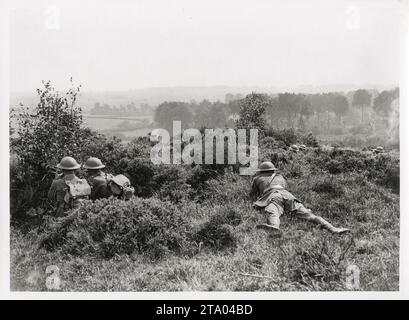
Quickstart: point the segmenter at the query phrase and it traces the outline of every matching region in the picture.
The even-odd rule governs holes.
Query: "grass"
[[[206,182],[205,197],[203,202],[182,201],[177,204],[195,234],[201,235],[192,244],[193,254],[175,254],[170,252],[160,260],[139,253],[114,255],[110,260],[86,255],[71,255],[61,249],[48,251],[38,246],[40,235],[36,227],[26,234],[14,226],[11,230],[11,290],[24,291],[46,291],[46,266],[55,265],[60,269],[61,291],[323,291],[348,290],[346,283],[346,268],[355,264],[360,270],[360,291],[399,291],[399,194],[374,180],[368,179],[365,172],[350,171],[333,174],[308,162],[308,157],[315,154],[301,154],[291,155],[290,161],[282,166],[283,173],[288,177],[291,190],[305,205],[337,226],[344,226],[353,229],[350,235],[337,236],[289,215],[282,216],[283,238],[274,238],[265,232],[256,229],[255,225],[264,218],[253,209],[247,196],[250,186],[250,178],[227,172],[223,177]]]

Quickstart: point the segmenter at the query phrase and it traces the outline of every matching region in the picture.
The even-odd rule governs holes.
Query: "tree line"
[[[239,118],[256,117],[275,128],[315,129],[317,133],[329,131],[334,128],[347,127],[354,125],[367,125],[375,119],[380,120],[388,118],[392,111],[392,102],[399,97],[399,88],[386,90],[379,93],[374,90],[361,89],[346,93],[336,92],[309,94],[284,92],[274,95],[252,93],[244,98],[240,95],[226,94],[226,99],[224,103],[220,101],[212,102],[205,100],[201,102],[163,102],[155,109],[154,120],[163,128],[170,129],[174,120],[180,120],[183,127],[214,128],[233,127]],[[252,110],[253,115],[246,115],[247,110]],[[252,104],[262,106],[259,108],[253,108]]]

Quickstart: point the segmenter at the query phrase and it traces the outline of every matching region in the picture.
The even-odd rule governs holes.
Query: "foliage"
[[[255,225],[265,218],[253,209],[248,194],[252,179],[231,173],[208,178],[200,166],[184,167],[190,177],[194,176],[206,187],[203,191],[204,199],[180,201],[176,204],[161,201],[154,197],[147,199],[132,199],[140,204],[108,200],[86,204],[87,210],[83,206],[84,219],[77,217],[67,224],[67,237],[57,237],[65,232],[63,226],[53,228],[51,221],[42,232],[39,228],[25,235],[16,229],[12,229],[11,250],[11,285],[13,290],[45,290],[46,267],[51,264],[59,265],[62,291],[184,291],[188,290],[205,291],[213,290],[232,291],[339,291],[351,290],[346,287],[346,267],[354,263],[361,269],[359,290],[389,291],[399,289],[399,197],[387,186],[378,182],[390,168],[399,168],[399,162],[389,154],[372,156],[356,151],[317,148],[293,154],[285,150],[274,150],[274,154],[285,156],[286,162],[274,162],[288,178],[291,192],[315,213],[339,226],[352,228],[352,235],[336,236],[291,215],[282,215],[281,226],[283,233],[282,238],[271,238],[268,233],[256,229]],[[182,223],[176,227],[178,234],[166,233],[171,238],[180,234],[179,243],[187,245],[177,248],[161,240],[166,223],[160,218],[162,210],[169,212],[169,223]],[[127,235],[128,225],[148,236],[143,239],[156,239],[140,249],[131,250],[135,236]],[[339,160],[348,159],[346,170],[336,175],[329,173],[325,166],[328,160]],[[51,244],[53,251],[35,247],[43,233],[56,236]],[[140,216],[135,208],[140,208],[149,221],[138,228]],[[290,178],[289,172],[293,166],[300,166],[302,174]],[[93,239],[88,236],[98,230],[104,230],[107,236]],[[127,239],[132,238],[124,243],[119,236],[111,239],[111,230]],[[37,280],[33,280],[33,269],[38,271]],[[179,172],[174,172],[172,177],[180,177]],[[146,226],[153,224],[156,232]],[[101,218],[98,205],[104,213]],[[143,206],[140,202],[153,202]],[[161,256],[167,259],[150,259]],[[68,234],[73,229],[76,236]]]
[[[362,106],[362,105],[366,106],[370,105],[371,99],[371,95],[367,90],[363,89],[358,89],[360,90],[356,90],[353,96],[353,99],[352,104],[355,106]]]
[[[349,107],[348,101],[347,100],[345,96],[341,95],[337,95],[334,99],[334,110],[335,114],[339,117],[341,123],[341,117],[347,114]]]
[[[344,191],[342,187],[337,183],[331,180],[323,180],[325,181],[320,181],[315,184],[312,188],[312,190],[318,193],[323,193],[327,194],[332,197],[339,197],[343,195]]]
[[[209,221],[203,224],[199,231],[195,234],[195,238],[196,242],[201,243],[205,246],[209,247],[216,251],[229,249],[233,249],[237,247],[238,240],[233,231],[233,226],[236,226],[240,224],[242,220],[242,218],[240,214],[234,210],[231,209],[226,212],[222,210],[216,214],[210,217]]]
[[[297,142],[298,138],[296,133],[294,129],[292,128],[288,129],[276,130],[271,128],[266,131],[266,136],[271,137],[278,141],[282,141],[286,146],[289,146]]]
[[[399,289],[399,159],[397,151],[374,154],[370,152],[343,148],[340,140],[336,148],[320,146],[315,136],[295,129],[279,130],[277,118],[271,118],[272,128],[266,130],[259,143],[259,161],[271,160],[288,180],[291,192],[306,206],[335,225],[352,228],[352,235],[335,236],[290,214],[282,215],[283,237],[274,238],[254,226],[265,218],[253,209],[249,194],[252,177],[240,176],[228,166],[188,165],[168,165],[154,166],[149,159],[150,142],[148,138],[139,138],[125,144],[118,139],[105,137],[78,126],[85,137],[73,154],[80,162],[92,155],[100,156],[111,173],[123,173],[129,176],[138,196],[126,202],[114,199],[84,202],[77,211],[70,211],[65,218],[45,217],[30,225],[29,232],[14,224],[11,233],[11,286],[13,290],[45,290],[46,267],[53,264],[60,268],[62,290],[77,291],[171,291],[179,290],[272,291],[347,290],[345,270],[348,265],[355,264],[361,269],[361,290],[387,291]],[[320,112],[334,113],[336,94],[292,96],[300,109],[294,116],[320,124]],[[246,103],[260,113],[255,113],[265,120],[268,112],[280,118],[288,116],[277,111],[279,98],[248,95],[246,99],[230,101],[227,113]],[[20,156],[26,152],[22,149],[11,149],[11,182],[22,173],[28,173],[26,167],[20,167]],[[368,149],[376,141],[370,136],[344,136],[343,144],[359,142]],[[192,124],[198,119],[212,122],[195,109],[200,103],[192,103],[185,105],[192,115]],[[293,143],[304,144],[313,147],[298,153],[290,152],[287,147]],[[50,185],[45,180],[40,187],[27,180],[22,180],[38,193],[45,192]],[[39,199],[38,206],[33,204],[27,215],[41,215],[43,199]],[[48,107],[60,101],[49,93]],[[19,201],[19,195],[11,189],[11,201]],[[219,108],[224,104],[208,102],[205,106]],[[50,165],[56,165],[61,155],[56,155]],[[329,145],[334,142],[334,137],[327,137]],[[355,111],[350,109],[346,117]]]
[[[266,109],[268,109],[271,102],[271,98],[264,94],[254,93],[247,95],[244,99],[240,100],[240,111],[239,115],[240,117],[237,123],[237,128],[242,129],[259,129],[259,135],[262,135],[266,127],[264,115]]]
[[[52,87],[50,82],[43,82],[45,88],[36,90],[40,101],[34,110],[24,106],[18,110],[12,110],[11,118],[16,120],[16,136],[11,138],[10,145],[11,154],[15,155],[16,161],[12,164],[10,180],[12,192],[24,200],[16,203],[12,198],[11,205],[12,216],[21,215],[23,211],[30,207],[39,205],[45,196],[45,191],[54,177],[53,168],[63,156],[78,156],[81,152],[81,148],[93,134],[90,130],[82,128],[82,120],[81,109],[75,105],[80,88],[71,88],[65,93],[59,93]]]
[[[391,90],[389,91],[385,90],[380,93],[374,100],[373,107],[376,113],[384,117],[389,115],[391,111],[391,102],[399,97],[399,89],[394,89],[396,90]]]
[[[78,256],[89,255],[104,258],[111,258],[118,254],[129,254],[136,253],[145,254],[153,258],[158,258],[171,251],[178,254],[185,252],[188,248],[188,239],[189,233],[188,222],[178,209],[170,203],[154,199],[145,199],[133,198],[127,202],[111,198],[101,200],[84,202],[78,210],[72,212],[66,217],[55,220],[51,217],[45,228],[41,244],[49,250],[60,249],[67,254]]]
[[[203,100],[202,102],[197,105],[193,105],[194,112],[194,116],[193,120],[195,128],[222,128],[226,126],[228,113],[227,112],[227,107],[224,103],[218,102],[212,103],[207,100]]]
[[[371,102],[371,95],[367,90],[363,89],[356,90],[353,96],[353,100],[352,103],[353,105],[361,108],[361,122],[365,121],[364,120],[364,108],[365,106],[369,106]]]
[[[173,125],[173,121],[181,121],[182,128],[189,128],[192,121],[192,116],[193,118],[192,112],[187,103],[183,102],[164,102],[158,106],[155,112],[154,119],[162,128],[166,129],[170,132],[172,132]]]
[[[390,187],[394,193],[399,193],[399,159],[396,159],[386,154],[375,155],[371,153],[357,152],[346,149],[339,149],[335,148],[331,151],[316,150],[314,159],[311,159],[315,166],[321,168],[325,168],[330,174],[339,174],[349,172],[358,172],[364,174],[366,178],[374,181],[386,187]]]

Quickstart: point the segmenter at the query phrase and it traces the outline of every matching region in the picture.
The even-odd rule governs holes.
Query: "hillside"
[[[178,291],[183,290],[206,291],[323,291],[346,290],[381,291],[399,290],[399,225],[400,159],[396,141],[372,152],[365,138],[354,146],[349,139],[331,141],[331,135],[321,142],[311,133],[291,128],[279,129],[269,126],[263,117],[272,105],[268,95],[250,94],[240,101],[240,116],[231,130],[259,129],[258,162],[272,161],[289,181],[289,190],[306,206],[335,225],[350,228],[352,232],[339,237],[286,213],[282,218],[283,236],[277,237],[255,228],[264,217],[253,208],[249,195],[252,177],[239,175],[239,165],[225,161],[215,165],[216,154],[212,154],[214,164],[203,164],[204,153],[190,165],[153,164],[151,151],[155,143],[146,136],[133,139],[128,142],[96,132],[84,126],[81,108],[75,105],[78,89],[70,89],[63,97],[48,83],[39,91],[39,102],[35,110],[23,110],[15,116],[14,134],[10,140],[10,203],[11,231],[10,235],[11,267],[10,281],[12,290],[35,291],[55,290],[72,291]],[[136,191],[128,202],[115,198],[83,201],[77,209],[66,210],[64,217],[55,217],[56,202],[47,200],[48,189],[56,176],[55,166],[68,154],[82,164],[91,156],[101,159],[109,173],[127,175]],[[188,113],[178,103],[168,104],[163,119],[180,119]],[[306,145],[305,151],[293,152],[292,144]],[[87,175],[84,169],[78,169],[76,174],[84,179]],[[181,148],[191,152],[189,139]],[[244,147],[252,151],[253,144],[247,142]],[[226,142],[223,149],[225,155],[230,152]],[[237,159],[240,152],[238,148],[232,155]]]
[[[360,269],[360,290],[386,291],[399,289],[399,184],[398,159],[387,154],[370,155],[359,152],[311,148],[303,153],[294,153],[271,144],[272,139],[265,139],[262,148],[262,158],[275,161],[289,181],[293,193],[315,212],[337,225],[352,228],[351,235],[337,236],[287,215],[282,218],[283,238],[273,238],[264,231],[256,230],[254,225],[263,218],[251,206],[248,196],[251,180],[228,170],[214,178],[204,178],[204,173],[197,169],[174,167],[158,168],[151,181],[159,181],[158,175],[163,178],[157,194],[143,198],[136,198],[132,206],[124,206],[120,211],[101,213],[99,223],[94,225],[96,217],[86,213],[108,205],[115,200],[104,200],[87,208],[80,216],[73,215],[62,223],[33,229],[25,235],[14,227],[11,234],[11,276],[12,290],[47,290],[45,269],[50,265],[58,265],[62,291],[178,291],[182,290],[263,291],[292,290],[300,291],[335,290],[348,290],[346,270],[352,264]],[[181,221],[178,239],[184,243],[180,250],[152,245],[146,251],[130,250],[130,255],[120,251],[122,247],[130,244],[126,234],[121,238],[115,238],[113,230],[123,229],[134,207],[140,207],[141,201],[150,207],[157,201],[163,201],[170,214]],[[90,240],[95,232],[102,232],[113,241],[107,252],[105,240]],[[45,233],[54,243],[51,251],[38,246]],[[148,238],[175,237],[143,229]],[[109,229],[99,229],[102,221],[113,223]],[[150,165],[144,162],[135,165],[144,172]],[[162,228],[171,228],[170,222],[166,220]],[[147,188],[146,180],[141,187]],[[153,254],[159,249],[160,255]]]

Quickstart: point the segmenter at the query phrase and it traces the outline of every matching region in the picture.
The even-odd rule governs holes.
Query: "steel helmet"
[[[67,156],[67,157],[62,158],[60,162],[57,166],[57,168],[64,170],[73,170],[78,169],[80,168],[80,164],[78,164],[76,160],[72,157]]]
[[[263,172],[276,171],[277,169],[272,162],[268,161],[262,163],[261,164],[259,167],[260,168],[255,171],[257,172]]]
[[[299,150],[298,146],[294,144],[293,146],[292,144],[289,148],[289,150],[296,152],[300,151]]]
[[[100,169],[105,168],[105,166],[101,161],[101,160],[95,157],[90,157],[85,163],[83,167],[86,169]]]

